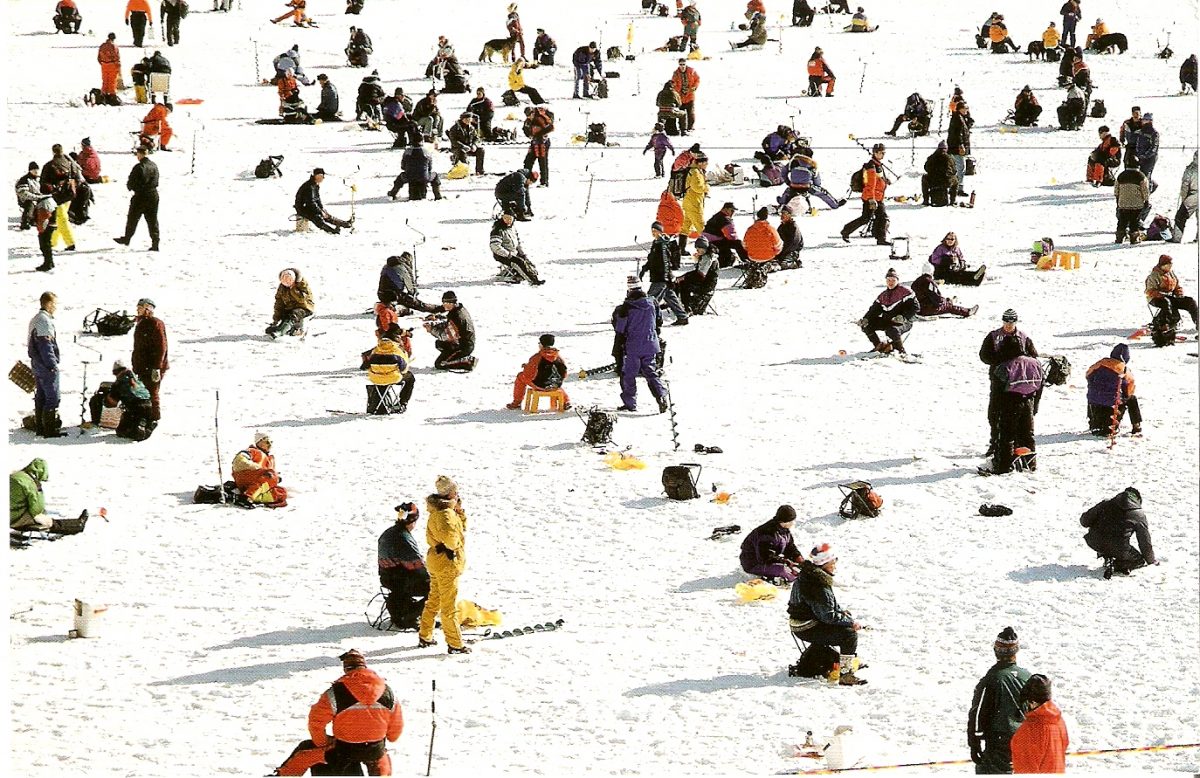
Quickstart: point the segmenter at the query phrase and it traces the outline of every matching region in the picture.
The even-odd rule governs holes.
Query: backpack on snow
[[[782,170],[778,165],[770,164],[761,168],[755,167],[751,168],[758,174],[758,182],[761,187],[768,187],[780,185],[784,183],[784,175]]]
[[[588,411],[585,429],[582,440],[593,446],[597,446],[612,442],[611,434],[617,419],[617,415],[594,407]]]
[[[503,91],[501,97],[503,106],[514,107],[519,105],[519,101],[512,89]]]
[[[516,140],[516,135],[513,130],[501,127],[493,127],[490,138],[491,142],[500,143],[512,142]]]
[[[586,143],[593,143],[603,145],[607,144],[606,123],[592,123],[588,125],[586,139]]]
[[[1069,378],[1071,371],[1071,366],[1069,361],[1065,355],[1057,355],[1049,357],[1045,380],[1047,384],[1056,385],[1064,385]]]
[[[1163,215],[1159,214],[1153,218],[1146,231],[1146,240],[1153,241],[1164,241],[1171,240],[1172,236],[1172,221]]]
[[[272,155],[260,161],[256,166],[254,170],[255,177],[262,179],[274,177],[282,177],[281,164],[284,158],[282,155]]]
[[[1098,99],[1093,102],[1092,110],[1090,114],[1091,118],[1105,118],[1107,114],[1106,108],[1103,99]]]
[[[700,498],[697,485],[701,469],[701,465],[694,463],[685,463],[681,465],[667,466],[662,473],[662,482],[664,491],[669,499],[676,500],[687,500]]]
[[[617,46],[611,46],[606,51],[606,58],[609,60],[618,60],[623,59],[623,55],[621,49]]]
[[[788,668],[788,676],[796,677],[814,678],[828,676],[838,663],[840,658],[838,650],[828,645],[812,644],[805,651],[797,662]],[[799,633],[799,637],[803,640],[803,633]]]
[[[86,333],[96,332],[99,336],[115,336],[127,334],[135,325],[136,319],[130,316],[124,311],[118,314],[98,308],[83,319],[83,328]]]
[[[843,518],[852,519],[865,516],[874,518],[878,516],[883,505],[883,500],[872,488],[871,483],[864,481],[855,481],[839,486],[845,496],[839,506],[839,513]]]

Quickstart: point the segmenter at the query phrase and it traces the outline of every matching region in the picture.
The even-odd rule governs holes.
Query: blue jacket
[[[427,183],[432,182],[434,178],[432,160],[423,145],[418,144],[405,149],[402,156],[401,167],[408,181],[419,181]]]
[[[1130,150],[1136,159],[1142,161],[1156,159],[1159,148],[1159,135],[1155,127],[1144,125],[1134,130],[1127,139]]]
[[[36,372],[52,372],[57,370],[60,362],[60,354],[56,339],[56,331],[52,316],[44,310],[40,310],[30,322],[28,336],[27,353],[31,361],[31,367]]]
[[[330,115],[335,114],[339,111],[339,99],[337,91],[334,85],[329,80],[322,85],[320,101],[318,107],[318,112],[324,114]]]
[[[657,332],[662,320],[662,315],[656,302],[651,300],[640,290],[635,290],[626,301],[617,311],[614,322],[614,328],[618,334],[624,336],[625,355],[636,357],[653,357],[660,351],[660,345]]]
[[[527,172],[522,169],[507,174],[500,179],[495,188],[495,198],[502,203],[513,202],[526,211],[530,208],[528,189],[526,179]]]
[[[1135,395],[1135,386],[1132,372],[1127,367],[1130,357],[1130,352],[1127,345],[1119,344],[1112,349],[1109,358],[1101,359],[1090,367],[1086,373],[1087,387],[1087,400],[1090,405],[1114,406],[1119,396],[1122,402]]]
[[[411,533],[403,523],[397,522],[383,532],[378,539],[378,568],[381,584],[387,588],[393,590],[405,588],[402,583],[406,579],[421,579],[428,580],[428,573],[425,567],[421,553]]]

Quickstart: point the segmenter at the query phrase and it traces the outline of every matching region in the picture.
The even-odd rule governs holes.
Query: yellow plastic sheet
[[[605,463],[616,470],[642,470],[647,467],[643,461],[632,455],[628,455],[615,451],[611,451],[605,457]]]
[[[483,626],[499,626],[502,621],[501,612],[485,609],[470,601],[461,600],[456,603],[456,618],[461,627],[472,628]]]
[[[741,602],[745,603],[760,600],[770,600],[776,597],[778,590],[774,585],[766,581],[757,578],[746,582],[740,582],[735,585],[735,591]]]

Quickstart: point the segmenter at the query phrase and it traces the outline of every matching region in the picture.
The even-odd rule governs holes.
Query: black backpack
[[[101,336],[115,336],[127,334],[135,325],[136,319],[127,315],[125,310],[118,314],[98,308],[84,318],[83,323],[84,332],[89,333],[94,331]]]
[[[1091,118],[1105,118],[1107,114],[1106,108],[1103,99],[1098,99],[1093,102],[1092,110],[1090,114]]]
[[[665,467],[662,473],[662,482],[664,491],[669,499],[676,500],[687,500],[700,498],[697,485],[701,469],[701,465],[693,463],[684,463],[686,464]]]
[[[789,677],[799,677],[814,678],[827,676],[840,661],[839,651],[827,645],[815,644],[809,646],[796,663],[789,667]],[[803,632],[799,635],[803,640]]]
[[[617,415],[594,407],[588,411],[585,430],[581,439],[590,445],[597,446],[612,442],[611,434],[617,419]]]
[[[1071,371],[1071,366],[1069,361],[1066,356],[1060,355],[1055,356],[1050,356],[1045,380],[1047,384],[1056,385],[1064,385],[1069,378]]]
[[[586,143],[593,143],[603,145],[607,144],[606,123],[589,123],[586,139]]]
[[[262,179],[274,177],[282,177],[281,164],[284,158],[282,155],[273,155],[260,161],[254,169],[254,173],[256,177]]]
[[[861,167],[852,174],[850,181],[850,187],[852,192],[860,193],[863,191],[865,183],[864,180],[864,172]]]

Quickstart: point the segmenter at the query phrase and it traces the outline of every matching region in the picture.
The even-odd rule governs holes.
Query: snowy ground
[[[85,37],[49,36],[49,3],[8,3],[8,175],[90,135],[115,183],[99,187],[92,219],[51,276],[35,273],[37,241],[10,217],[5,330],[10,360],[24,355],[26,324],[43,289],[58,292],[64,419],[73,422],[86,359],[89,395],[130,338],[72,340],[85,314],[154,298],[172,339],[162,425],[150,442],[132,445],[106,434],[40,442],[18,428],[29,398],[8,388],[9,470],[45,456],[50,507],[64,515],[104,504],[112,522],[92,521],[86,535],[9,554],[10,611],[32,610],[10,619],[10,756],[22,775],[264,774],[304,736],[307,708],[338,673],[337,653],[358,646],[403,700],[408,729],[392,751],[398,775],[423,771],[430,719],[429,680],[439,681],[435,773],[764,774],[812,767],[790,757],[791,745],[849,723],[873,745],[864,763],[966,758],[963,728],[973,682],[990,666],[993,635],[1011,623],[1023,639],[1022,665],[1053,676],[1057,702],[1073,719],[1073,750],[1194,741],[1197,729],[1198,415],[1195,341],[1165,350],[1130,342],[1148,434],[1107,447],[1085,432],[1084,370],[1147,319],[1141,286],[1163,245],[1114,249],[1112,193],[1081,182],[1098,119],[1076,135],[1043,128],[1001,134],[995,125],[1025,82],[1054,116],[1056,66],[974,49],[985,6],[913,0],[868,7],[882,29],[871,37],[840,34],[846,16],[790,29],[762,52],[729,52],[740,0],[706,0],[697,135],[716,162],[747,161],[763,134],[795,117],[836,193],[865,155],[846,136],[879,137],[913,90],[942,102],[961,84],[976,116],[976,210],[891,206],[893,235],[911,235],[913,260],[889,261],[886,248],[832,238],[858,208],[803,219],[805,268],[774,276],[762,291],[721,290],[712,315],[667,333],[682,450],[673,453],[666,416],[622,417],[614,438],[647,463],[645,471],[615,472],[580,444],[577,418],[504,412],[513,377],[544,331],[554,331],[572,370],[608,362],[609,315],[646,246],[661,185],[641,151],[653,120],[653,96],[676,57],[655,52],[679,23],[633,15],[637,2],[520,3],[529,44],[540,25],[558,40],[560,63],[588,39],[621,46],[632,21],[636,62],[618,62],[608,102],[570,101],[569,67],[528,72],[557,114],[551,189],[534,192],[538,218],[520,231],[548,284],[540,288],[497,286],[486,242],[494,178],[446,182],[446,202],[393,203],[384,195],[400,164],[387,136],[348,125],[284,128],[252,124],[275,113],[275,90],[254,85],[274,55],[298,42],[308,74],[329,73],[349,111],[361,72],[344,66],[345,25],[360,22],[374,37],[383,84],[417,95],[436,34],[448,33],[477,84],[498,101],[507,70],[473,62],[482,40],[502,34],[503,3],[447,2],[430,14],[380,0],[352,19],[332,0],[311,2],[320,30],[269,26],[279,4],[253,1],[225,16],[196,1],[175,49],[173,97],[205,101],[176,111],[177,154],[161,154],[163,250],[159,255],[113,246],[125,216],[129,137],[144,109],[65,107],[97,83],[96,46],[116,29],[126,72],[135,55],[115,4],[83,3]],[[376,587],[375,540],[400,500],[423,498],[440,472],[457,478],[472,522],[462,596],[502,611],[508,628],[565,617],[563,632],[477,646],[468,659],[413,648],[416,636],[374,633],[361,616]],[[737,541],[704,539],[715,525],[756,526],[784,501],[798,508],[797,544],[831,541],[841,554],[839,599],[876,630],[863,635],[870,685],[850,691],[787,678],[794,655],[782,602],[737,604]],[[430,338],[417,334],[415,399],[404,418],[329,414],[364,406],[357,353],[373,344],[368,309],[384,257],[415,246],[427,297],[454,288],[478,324],[480,367],[468,376],[434,373]],[[1163,141],[1153,211],[1173,215],[1179,176],[1197,145],[1197,100],[1176,96],[1176,71],[1198,31],[1196,2],[1139,4],[1089,0],[1085,11],[1131,37],[1128,55],[1089,58],[1114,130],[1135,102],[1155,113]],[[1075,369],[1067,386],[1048,389],[1038,419],[1039,473],[983,480],[973,474],[986,440],[986,378],[975,351],[1009,306],[1044,354],[1067,354]],[[866,347],[855,326],[893,265],[907,282],[942,235],[952,229],[989,281],[955,293],[978,317],[916,324],[910,340],[924,364],[838,359]],[[213,402],[219,388],[224,466],[257,428],[270,430],[292,505],[253,512],[191,505],[195,485],[214,482]],[[1104,583],[1076,519],[1083,509],[1132,483],[1143,492],[1162,566]],[[289,232],[292,195],[313,165],[326,167],[325,205],[345,217],[351,192],[336,176],[357,173],[358,233],[340,237]],[[278,270],[299,266],[317,294],[318,316],[305,343],[263,341]],[[703,460],[702,489],[721,483],[733,502],[667,503],[660,494],[660,468],[686,460],[697,441],[725,449]],[[1194,750],[1071,760],[1070,770],[1200,771]],[[849,523],[837,517],[838,483],[867,477],[887,501],[880,518]],[[914,193],[933,138],[890,143],[889,161],[902,176],[888,194]],[[1036,273],[1025,249],[1044,234],[1084,256],[1079,272]],[[1003,9],[1018,44],[1038,38],[1058,4],[1012,0]],[[802,99],[805,57],[818,44],[839,77],[836,99]],[[67,640],[73,598],[108,604],[102,639]],[[575,406],[618,404],[613,379],[569,384]],[[777,190],[714,188],[707,213],[731,199],[745,216]],[[1197,291],[1197,244],[1170,247],[1185,289]],[[614,148],[570,143],[589,121],[607,121]],[[524,147],[488,147],[488,171],[514,170]],[[1159,18],[1170,21],[1176,60],[1153,59]],[[255,162],[284,153],[283,180],[253,180]],[[977,516],[981,502],[1011,505],[1011,518]],[[454,118],[467,96],[445,96],[442,111]]]

